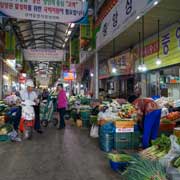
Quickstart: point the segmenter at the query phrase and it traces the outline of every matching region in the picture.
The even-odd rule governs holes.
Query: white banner
[[[105,18],[102,23],[101,26],[100,30],[97,34],[96,43],[96,45],[98,49],[103,47],[103,46],[109,42],[114,38],[124,31],[131,25],[135,22],[137,17],[139,16],[140,17],[152,8],[155,0],[119,0],[117,4],[115,6]]]
[[[30,61],[45,61],[43,62],[52,61],[63,61],[64,59],[64,51],[62,50],[46,49],[24,49],[23,52],[24,52],[24,56],[25,60]]]
[[[10,16],[8,17],[23,19],[38,20],[47,21],[60,22],[67,23],[80,21],[84,16],[87,10],[87,3],[86,1],[74,0],[0,0],[0,13],[5,16]]]

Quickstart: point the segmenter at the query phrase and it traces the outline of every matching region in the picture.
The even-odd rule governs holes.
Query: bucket
[[[127,166],[128,166],[128,162],[115,162],[111,160],[109,160],[110,166],[112,170],[117,171],[122,171],[126,170]]]

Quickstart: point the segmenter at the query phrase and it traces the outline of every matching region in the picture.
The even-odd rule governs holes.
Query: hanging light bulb
[[[117,71],[117,69],[116,68],[112,68],[112,73],[116,73]]]
[[[145,64],[142,64],[142,72],[148,71],[147,70],[147,68]]]
[[[160,58],[157,58],[156,63],[156,65],[160,65],[162,62]]]
[[[142,65],[141,64],[138,66],[138,70],[141,71],[142,71]]]
[[[95,75],[92,73],[89,75],[92,77]]]

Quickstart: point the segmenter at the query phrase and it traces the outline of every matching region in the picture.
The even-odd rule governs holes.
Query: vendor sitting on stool
[[[138,98],[137,96],[133,95],[128,98],[128,101],[134,105],[137,110],[138,124],[142,127],[143,131],[143,148],[148,148],[149,146],[150,140],[154,140],[157,138],[160,124],[161,113],[161,109],[159,109],[157,104],[153,99],[149,98]]]

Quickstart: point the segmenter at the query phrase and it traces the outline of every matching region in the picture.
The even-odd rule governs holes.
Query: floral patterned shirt
[[[142,120],[143,116],[155,110],[159,109],[157,104],[153,99],[149,98],[139,98],[137,99],[132,103],[135,107],[137,111],[138,120]]]

